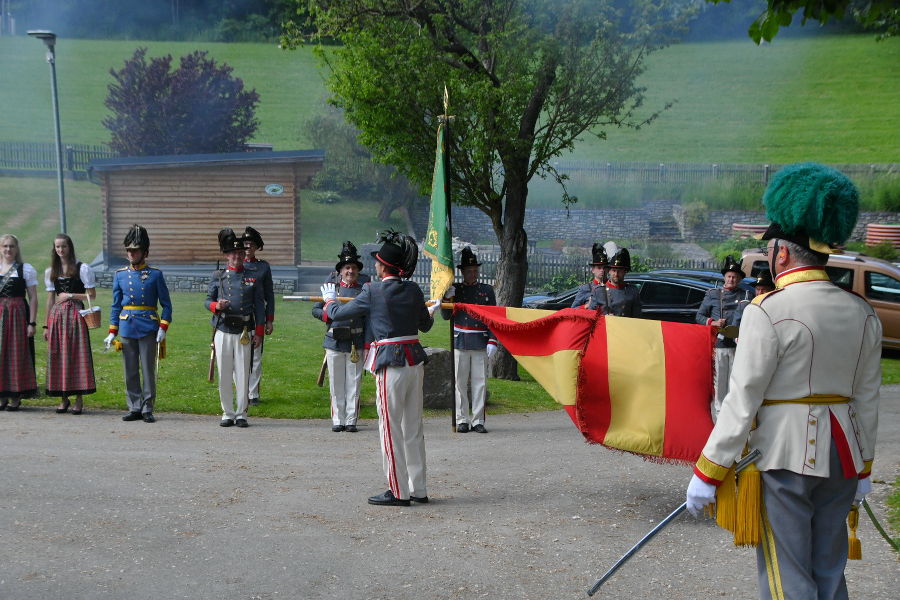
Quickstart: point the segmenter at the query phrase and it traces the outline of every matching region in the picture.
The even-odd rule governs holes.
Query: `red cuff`
[[[263,337],[265,332],[265,325],[257,325],[255,328],[255,334],[259,337]]]
[[[713,321],[712,318],[707,318],[706,323],[707,326],[711,325],[712,321]]]
[[[209,310],[213,313],[217,312],[218,308],[218,303],[217,301],[215,302],[211,302],[209,308]]]
[[[116,326],[110,326],[109,331],[110,334],[117,335],[118,331],[118,327]]]
[[[169,323],[165,321],[160,321],[160,325],[159,326],[163,331],[167,331],[169,326]]]
[[[491,339],[489,340],[488,340],[487,344],[492,345],[497,345],[497,341],[492,339]]]
[[[275,321],[274,320],[274,314],[272,315],[267,315],[266,318],[267,323]]]

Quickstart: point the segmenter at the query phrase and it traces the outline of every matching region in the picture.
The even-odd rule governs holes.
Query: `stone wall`
[[[173,274],[164,272],[167,288],[172,292],[197,292],[206,293],[211,274]],[[293,293],[296,285],[296,279],[273,279],[274,292],[276,296]],[[106,271],[94,270],[98,288],[111,288],[112,284],[114,271]]]

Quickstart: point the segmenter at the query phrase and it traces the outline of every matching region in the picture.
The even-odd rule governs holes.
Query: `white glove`
[[[106,338],[104,338],[103,342],[107,351],[110,349],[111,345],[114,340],[116,336],[114,333],[110,333]]]
[[[716,486],[704,481],[694,474],[687,489],[686,500],[687,508],[693,516],[698,517],[705,506],[715,503]]]
[[[858,480],[858,484],[856,493],[854,501],[855,504],[859,505],[872,490],[871,477],[867,477]]]
[[[334,301],[336,298],[336,287],[334,283],[324,283],[320,288],[321,296],[325,302]]]
[[[445,298],[451,298],[455,297],[455,287],[454,285],[450,285],[447,289],[444,295]]]
[[[156,343],[160,343],[164,340],[166,336],[166,332],[163,328],[159,328],[156,337]]]
[[[498,350],[498,345],[489,343],[486,347],[486,353],[488,358],[491,358]]]
[[[441,304],[441,299],[433,299],[428,302],[434,303],[428,306],[427,309],[430,315],[433,317],[436,311],[440,308]]]

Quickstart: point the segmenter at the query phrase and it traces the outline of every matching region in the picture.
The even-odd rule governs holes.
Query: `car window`
[[[767,260],[755,260],[751,268],[751,272],[749,276],[754,278],[759,277],[759,273],[770,270],[769,264]]]
[[[865,271],[865,294],[868,299],[892,302],[900,302],[900,281],[888,275],[881,273],[869,271]]]
[[[699,306],[702,302],[705,295],[703,291],[691,288],[689,288],[688,291],[687,305],[692,306]]]
[[[846,290],[852,290],[854,274],[853,270],[834,266],[825,266],[824,269],[833,283],[838,286]]]
[[[640,298],[643,305],[684,305],[688,297],[688,288],[684,286],[674,284],[657,282],[645,282],[640,291]]]

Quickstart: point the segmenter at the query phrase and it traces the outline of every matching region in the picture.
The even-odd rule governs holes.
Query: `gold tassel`
[[[722,482],[718,487],[716,491],[716,513],[715,515],[717,523],[720,527],[733,533],[735,529],[737,491],[735,479],[735,469],[731,468],[727,473]]]
[[[861,560],[862,556],[861,547],[861,542],[857,536],[857,530],[859,518],[858,506],[854,504],[851,508],[847,520],[850,532],[848,540],[848,559],[853,560]]]
[[[735,546],[758,546],[761,539],[761,506],[762,498],[761,475],[755,464],[750,464],[739,474],[737,483],[738,493],[734,542]]]

